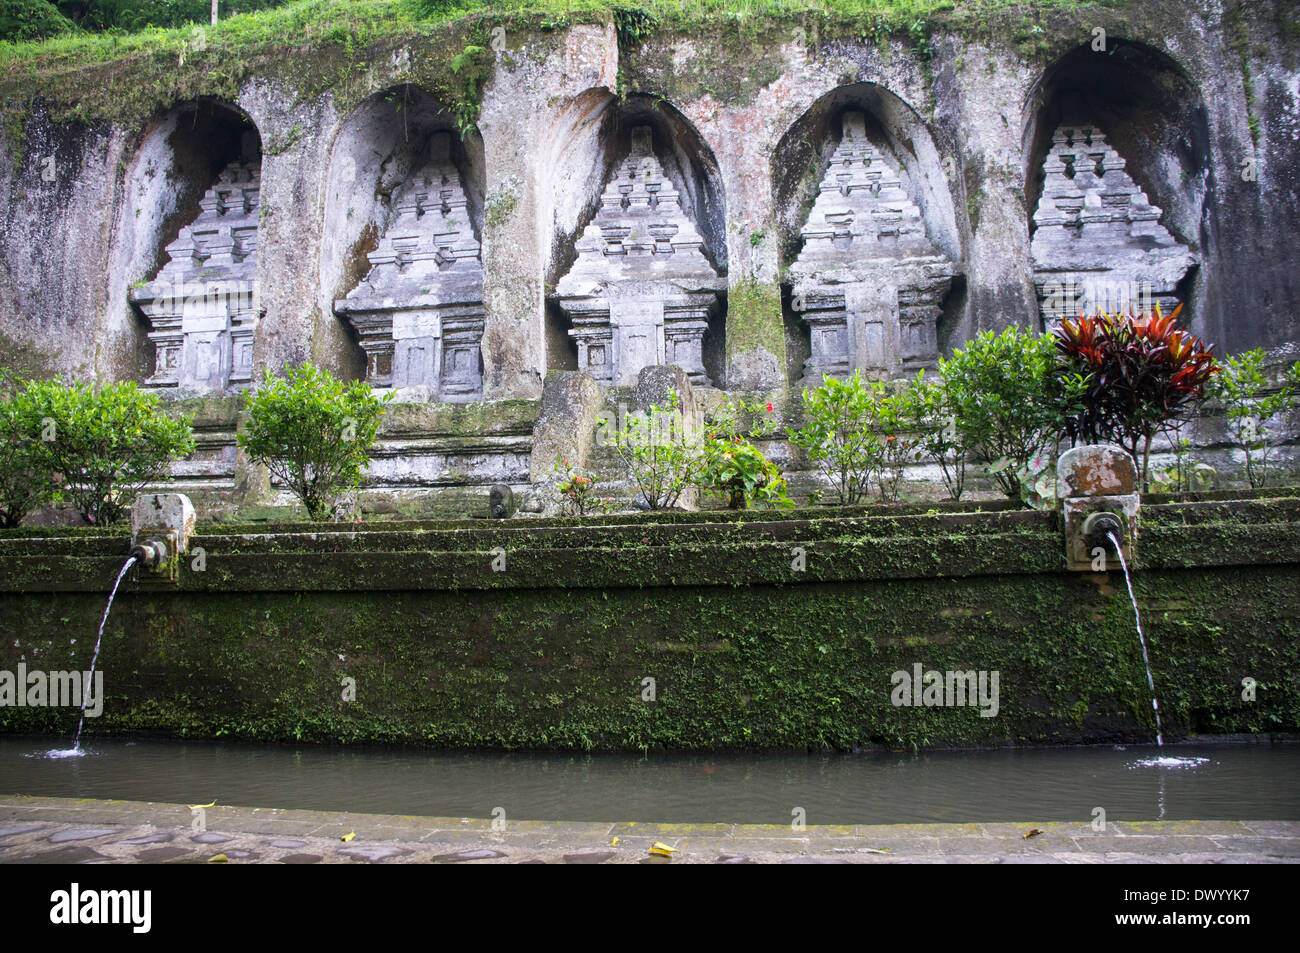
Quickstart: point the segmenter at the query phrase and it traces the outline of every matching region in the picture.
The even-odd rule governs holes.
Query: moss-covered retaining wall
[[[787,516],[692,514],[588,520],[382,524],[204,528],[174,583],[128,575],[107,625],[101,658],[106,702],[89,733],[148,731],[195,737],[473,746],[620,749],[834,748],[1143,741],[1155,734],[1141,655],[1122,573],[1066,574],[1058,515],[996,507],[973,513],[951,508],[799,512]],[[1300,722],[1300,498],[1156,504],[1144,507],[1134,578],[1168,739],[1199,733],[1297,731]],[[0,671],[86,669],[107,590],[126,556],[128,540],[105,532],[45,533],[0,536]],[[979,707],[894,706],[892,672],[922,670],[998,672],[998,713],[986,718]],[[66,732],[77,720],[67,708],[0,707],[0,730]],[[1256,681],[1254,701],[1242,697],[1245,678]]]

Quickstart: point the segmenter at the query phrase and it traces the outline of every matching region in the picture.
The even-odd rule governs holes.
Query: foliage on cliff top
[[[658,32],[697,32],[711,28],[759,28],[784,22],[862,38],[898,34],[921,42],[935,24],[991,30],[997,21],[1015,25],[1057,10],[1113,7],[1123,0],[933,0],[541,0],[494,0],[485,4],[466,0],[302,0],[224,18],[217,25],[193,24],[167,29],[150,25],[134,33],[77,31],[41,41],[0,42],[0,80],[9,87],[36,85],[22,82],[92,65],[145,57],[182,64],[186,58],[229,69],[229,58],[342,45],[359,67],[367,58],[360,52],[371,44],[389,37],[415,38],[442,35],[451,26],[485,34],[498,25],[508,30],[549,31],[584,23],[615,23],[624,44],[642,42]]]

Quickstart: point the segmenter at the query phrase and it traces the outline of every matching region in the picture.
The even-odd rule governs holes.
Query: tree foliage
[[[13,41],[42,40],[72,32],[73,24],[47,0],[0,0],[0,41]]]
[[[266,373],[260,387],[245,398],[249,421],[237,440],[254,462],[262,464],[302,502],[312,520],[325,520],[340,497],[359,485],[387,403],[393,395],[378,398],[365,382],[344,383],[310,362],[288,369],[282,378]]]
[[[89,524],[103,525],[120,520],[135,497],[146,485],[167,479],[172,461],[193,451],[195,445],[189,419],[164,414],[157,394],[141,391],[135,382],[119,382],[96,388],[82,382],[68,385],[56,380],[30,382],[24,390],[25,399],[31,402],[29,413],[40,425],[38,459],[52,472],[61,476],[59,495],[73,504]]]

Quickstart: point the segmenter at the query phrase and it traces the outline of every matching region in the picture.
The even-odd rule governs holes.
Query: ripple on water
[[[86,752],[78,746],[70,749],[52,749],[45,751],[26,754],[25,757],[30,758],[40,758],[53,760],[67,758],[79,758],[84,756]]]
[[[1159,757],[1149,759],[1139,760],[1127,766],[1131,769],[1149,767],[1174,768],[1194,768],[1209,763],[1210,759],[1201,757]]]

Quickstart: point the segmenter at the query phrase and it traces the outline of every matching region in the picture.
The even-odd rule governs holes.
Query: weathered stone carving
[[[474,234],[459,174],[450,156],[450,133],[440,132],[431,136],[429,161],[395,194],[393,216],[377,248],[367,256],[372,266],[366,278],[346,297],[335,302],[335,309],[355,328],[367,357],[367,378],[374,386],[406,389],[405,398],[460,402],[479,400],[482,395],[482,342],[484,319],[480,244]]]
[[[825,376],[845,377],[860,369],[864,377],[881,379],[936,365],[938,357],[937,322],[955,271],[954,263],[939,252],[928,237],[919,207],[910,200],[891,164],[867,137],[864,114],[849,111],[842,118],[842,137],[823,178],[818,196],[801,234],[805,245],[790,269],[794,308],[810,326],[812,353],[805,366],[805,380],[815,386]]]
[[[578,368],[602,383],[633,386],[642,367],[676,364],[685,370],[694,384],[711,385],[703,363],[703,342],[710,318],[718,308],[718,293],[727,286],[704,254],[702,237],[682,208],[679,195],[654,153],[650,127],[633,129],[630,154],[611,177],[602,194],[600,208],[575,245],[579,256],[570,270],[557,284],[556,302],[573,324],[569,333],[578,345]]]
[[[1109,312],[1130,310],[1148,312],[1156,304],[1166,313],[1177,304],[1176,287],[1196,261],[1192,254],[1159,223],[1161,213],[1125,171],[1126,161],[1108,144],[1100,129],[1091,125],[1063,125],[1057,129],[1044,164],[1045,178],[1042,196],[1034,216],[1035,230],[1031,245],[1035,282],[1044,319],[1050,329],[1064,317],[1094,313],[1099,307]]]
[[[177,388],[179,392],[195,394],[226,391],[247,383],[251,379],[254,324],[258,315],[254,290],[258,227],[260,164],[257,160],[229,164],[200,202],[201,212],[166,248],[169,260],[151,282],[131,291],[129,297],[150,323],[149,339],[155,344],[155,371],[146,384],[158,388]]]

